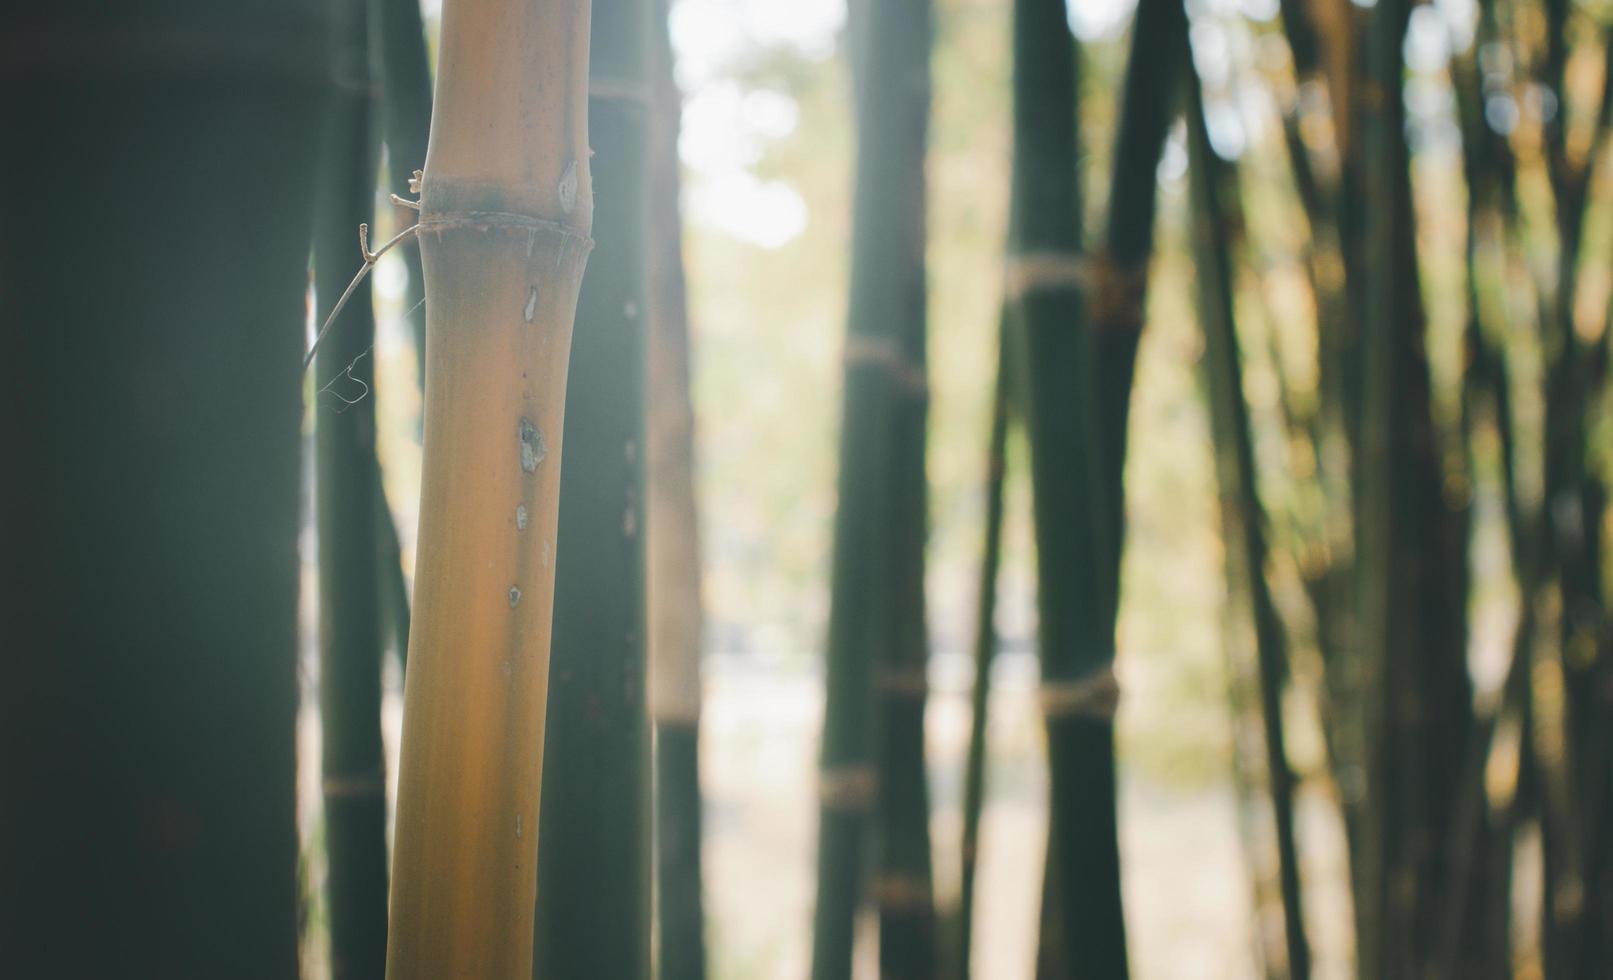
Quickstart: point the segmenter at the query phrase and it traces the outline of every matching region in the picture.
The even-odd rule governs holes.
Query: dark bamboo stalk
[[[650,45],[651,77],[654,91],[649,168],[650,247],[647,263],[648,328],[647,529],[650,709],[655,728],[655,794],[659,976],[665,980],[699,980],[706,975],[701,875],[701,800],[699,766],[702,637],[701,556],[695,477],[695,420],[691,396],[691,343],[682,252],[678,139],[682,100],[674,77],[667,0],[657,0]]]
[[[375,507],[380,568],[383,617],[390,627],[392,642],[401,666],[406,667],[407,652],[411,618],[409,587],[402,565],[401,547],[398,539],[396,523],[386,497],[380,469],[378,464],[374,470]]]
[[[0,383],[8,407],[0,416],[0,495],[10,512],[0,527],[6,570],[0,594],[0,880],[0,971],[19,977],[171,976],[283,979],[298,972],[296,761],[300,356],[321,100],[329,85],[329,15],[326,4],[250,2],[218,6],[169,1],[130,5],[70,4],[10,5],[0,17],[0,108],[10,149],[0,156],[0,179],[16,192],[0,196]]]
[[[880,914],[880,961],[885,976],[932,976],[935,950],[923,740],[926,646],[923,603],[925,374],[924,165],[929,109],[930,0],[853,5],[850,31],[857,139],[851,279],[826,674],[826,707],[821,754],[819,848],[812,974],[815,980],[850,977],[854,921],[865,889],[870,844],[879,873],[872,883]]]
[[[432,81],[419,0],[367,0],[379,87],[387,166],[386,177],[392,193],[406,195],[414,172],[424,167],[431,115]],[[400,255],[409,275],[404,301],[419,357],[420,383],[424,384],[425,318],[423,303],[424,283],[418,250],[404,250]],[[414,214],[407,208],[395,205],[394,216],[402,227],[413,222]]]
[[[1561,0],[1545,3],[1545,47],[1537,77],[1559,108],[1542,121],[1546,169],[1554,200],[1557,241],[1556,279],[1542,333],[1546,360],[1545,429],[1546,588],[1555,587],[1561,610],[1557,641],[1566,697],[1562,714],[1567,754],[1558,779],[1564,790],[1546,796],[1545,842],[1549,880],[1547,887],[1546,964],[1548,975],[1589,976],[1601,967],[1599,960],[1613,945],[1600,935],[1613,919],[1613,897],[1603,896],[1600,883],[1613,872],[1613,730],[1606,691],[1613,688],[1613,642],[1609,639],[1602,567],[1602,520],[1606,491],[1590,457],[1593,449],[1587,417],[1605,377],[1605,337],[1593,347],[1578,334],[1574,321],[1584,249],[1592,172],[1607,137],[1613,82],[1604,82],[1600,105],[1594,106],[1589,155],[1577,160],[1570,151],[1568,69],[1573,6]]]
[[[1194,216],[1193,247],[1204,341],[1204,379],[1215,442],[1229,592],[1246,594],[1253,627],[1260,713],[1266,751],[1265,766],[1277,850],[1287,969],[1278,971],[1298,980],[1310,975],[1310,951],[1305,932],[1294,806],[1296,780],[1286,754],[1282,704],[1288,657],[1285,630],[1266,578],[1267,550],[1264,507],[1259,496],[1251,423],[1243,392],[1243,378],[1234,309],[1232,257],[1241,220],[1236,201],[1236,174],[1232,164],[1218,157],[1209,142],[1200,81],[1184,44],[1188,97],[1186,109]]]
[[[1037,560],[1040,647],[1051,781],[1050,824],[1038,976],[1064,975],[1056,964],[1089,963],[1089,976],[1124,977],[1126,964],[1116,825],[1112,719],[1114,692],[1110,645],[1099,626],[1104,602],[1091,509],[1094,489],[1079,461],[1092,449],[1084,409],[1089,394],[1071,383],[1083,366],[1083,346],[1076,328],[1083,312],[1077,272],[1082,270],[1075,47],[1070,40],[1063,3],[1056,0],[1016,0],[1013,21],[1014,148],[1007,291],[1022,344],[1016,367],[1030,450]]]
[[[1087,416],[1092,443],[1098,450],[1094,467],[1097,536],[1107,550],[1103,575],[1105,612],[1112,632],[1118,609],[1118,589],[1125,516],[1123,478],[1132,385],[1144,320],[1148,265],[1153,249],[1158,167],[1167,128],[1176,116],[1187,27],[1184,5],[1180,0],[1140,0],[1134,21],[1113,151],[1106,226],[1102,250],[1091,259],[1085,325],[1090,368]]]
[[[1524,597],[1535,595],[1538,561],[1533,532],[1527,528],[1516,490],[1513,411],[1506,358],[1508,325],[1503,302],[1489,302],[1484,284],[1504,273],[1483,261],[1487,235],[1496,246],[1505,235],[1513,165],[1509,145],[1485,121],[1483,107],[1493,85],[1479,70],[1478,51],[1497,40],[1494,2],[1484,2],[1473,47],[1453,60],[1451,70],[1463,140],[1463,168],[1468,191],[1466,258],[1468,314],[1464,337],[1466,360],[1461,393],[1464,476],[1475,487],[1482,477],[1475,447],[1480,427],[1487,421],[1494,429],[1500,445],[1499,479],[1514,576]],[[1430,977],[1500,976],[1510,958],[1507,929],[1495,926],[1511,919],[1511,818],[1507,812],[1491,814],[1484,784],[1494,731],[1502,717],[1520,715],[1528,692],[1528,668],[1533,655],[1533,599],[1526,599],[1513,641],[1512,661],[1497,704],[1478,720],[1464,756],[1448,849],[1452,878],[1439,911],[1427,970]]]
[[[974,645],[974,681],[971,691],[971,727],[965,767],[962,809],[961,878],[958,922],[959,946],[957,965],[959,980],[967,980],[971,975],[976,867],[980,825],[985,796],[988,719],[991,680],[990,673],[997,646],[995,618],[998,573],[1000,568],[1008,428],[1010,357],[1007,351],[1007,331],[1005,322],[999,327],[999,358],[994,386],[985,478],[985,511],[980,579],[978,583]]]
[[[1364,196],[1375,203],[1365,217],[1362,258],[1363,364],[1358,476],[1357,565],[1368,783],[1359,836],[1358,938],[1362,971],[1397,976],[1426,971],[1438,914],[1452,870],[1444,843],[1449,839],[1463,766],[1450,763],[1461,758],[1473,735],[1472,692],[1466,666],[1467,495],[1445,492],[1443,460],[1433,420],[1417,260],[1403,100],[1399,97],[1408,6],[1396,0],[1373,9],[1369,22],[1362,135]]]
[[[554,633],[538,853],[534,977],[648,978],[651,968],[651,774],[646,688],[646,624],[644,525],[646,168],[650,104],[646,72],[651,18],[648,0],[601,0],[594,5],[588,112],[595,189],[594,250],[579,299],[565,410],[566,459],[561,478]]]
[[[893,493],[886,505],[892,527],[895,573],[892,594],[894,620],[891,641],[883,648],[876,681],[880,700],[878,873],[872,888],[879,911],[880,973],[889,980],[928,980],[936,975],[937,959],[928,784],[925,757],[925,717],[929,645],[926,618],[925,559],[928,525],[927,432],[927,329],[924,256],[926,227],[922,181],[905,202],[918,215],[911,219],[907,255],[891,254],[889,261],[896,272],[899,385],[895,416]],[[929,108],[929,0],[907,4],[897,24],[915,35],[904,47],[908,60],[892,64],[891,87],[901,89],[899,110],[892,112],[887,133],[902,143],[892,148],[888,167],[906,166],[916,173],[923,173]]]
[[[373,306],[362,293],[341,325],[321,344],[314,370],[319,397],[315,406],[317,523],[319,534],[320,688],[323,784],[332,978],[379,979],[385,971],[387,900],[386,792],[380,715],[382,635],[378,530],[374,342]],[[356,228],[373,220],[375,157],[374,103],[366,11],[364,0],[349,0],[335,6],[338,21],[334,93],[327,107],[315,214],[314,271],[317,322],[323,323],[350,280],[357,261]]]
[[[1115,145],[1109,216],[1102,251],[1090,262],[1079,261],[1079,193],[1047,186],[1076,174],[1072,46],[1053,20],[1058,11],[1027,3],[1016,6],[1014,256],[1011,262],[1026,337],[1028,414],[1037,528],[1045,710],[1048,716],[1053,820],[1047,885],[1059,901],[1043,900],[1063,938],[1041,944],[1050,954],[1043,973],[1059,958],[1078,975],[1123,976],[1126,970],[1115,823],[1112,713],[1116,691],[1112,669],[1124,511],[1122,479],[1129,403],[1152,242],[1157,163],[1171,114],[1186,22],[1182,5],[1172,0],[1146,0],[1138,5]]]

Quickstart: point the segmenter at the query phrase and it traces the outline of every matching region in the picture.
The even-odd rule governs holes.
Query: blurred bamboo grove
[[[1597,978],[1613,974],[1613,628],[1608,481],[1613,478],[1613,6],[1605,0],[423,0],[282,4],[152,0],[112,9],[77,0],[2,13],[0,238],[6,586],[0,595],[0,976],[646,978]]]

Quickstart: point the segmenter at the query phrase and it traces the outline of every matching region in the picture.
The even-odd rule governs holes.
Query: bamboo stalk
[[[1113,713],[1117,691],[1112,674],[1124,513],[1123,473],[1130,392],[1146,289],[1146,264],[1152,248],[1156,169],[1171,111],[1186,14],[1174,0],[1145,0],[1138,5],[1114,150],[1108,221],[1101,251],[1088,260],[1080,259],[1079,191],[1051,186],[1076,174],[1074,71],[1061,8],[1026,1],[1015,7],[1015,168],[1011,267],[1035,268],[1030,256],[1046,253],[1076,275],[1032,277],[1018,289],[1029,369],[1026,379],[1037,535],[1044,706],[1047,712],[1053,812],[1044,908],[1063,937],[1043,942],[1042,974],[1122,976],[1127,972],[1114,807]]]
[[[862,313],[891,317],[896,351],[892,494],[883,504],[892,529],[891,636],[875,650],[879,705],[877,766],[879,793],[877,869],[872,892],[879,911],[879,974],[887,980],[933,980],[938,967],[925,735],[929,648],[926,616],[925,555],[928,534],[927,423],[927,224],[925,169],[931,96],[932,0],[879,4],[869,12],[861,59],[854,63],[863,92],[858,111],[871,125],[862,135],[881,141],[866,151],[883,176],[859,183],[859,194],[893,194],[894,200],[881,219],[899,225],[904,233],[883,235],[852,259],[871,263],[886,282],[867,285]],[[884,174],[909,173],[904,184],[886,185]]]
[[[646,78],[651,5],[645,0],[598,0],[591,41],[588,112],[599,200],[595,216],[597,247],[579,301],[565,420],[569,448],[560,488],[562,515],[555,558],[559,565],[550,685],[548,738],[538,860],[534,976],[542,979],[576,977],[649,978],[651,966],[651,772],[646,690],[646,635],[644,523],[646,174],[651,106]]]
[[[1265,751],[1265,768],[1277,852],[1286,959],[1277,973],[1298,980],[1310,976],[1310,952],[1305,930],[1294,807],[1295,777],[1287,759],[1282,707],[1288,655],[1284,627],[1266,579],[1267,550],[1264,507],[1259,496],[1251,421],[1243,393],[1243,377],[1234,310],[1233,277],[1234,229],[1242,225],[1236,202],[1236,175],[1232,165],[1218,157],[1210,144],[1200,81],[1185,43],[1183,49],[1188,98],[1186,108],[1192,196],[1194,201],[1193,250],[1205,346],[1203,375],[1212,421],[1229,591],[1247,596],[1255,643],[1255,667]]]
[[[385,494],[380,467],[378,461],[373,473],[378,548],[381,568],[381,589],[383,616],[391,629],[390,639],[398,656],[400,667],[406,668],[407,650],[410,631],[410,600],[408,584],[403,569],[401,547],[398,540],[396,523]]]
[[[1084,334],[1088,351],[1090,392],[1085,412],[1092,442],[1097,451],[1093,468],[1096,534],[1104,547],[1103,600],[1110,634],[1118,611],[1118,589],[1125,518],[1123,479],[1132,384],[1144,320],[1148,265],[1153,250],[1157,171],[1166,132],[1178,109],[1182,46],[1187,30],[1185,7],[1179,0],[1140,0],[1135,14],[1114,144],[1106,226],[1102,250],[1091,259]]]
[[[410,185],[413,173],[424,165],[431,117],[432,81],[419,0],[367,0],[372,27],[371,46],[375,60],[386,149],[387,177],[393,192],[402,195]],[[425,328],[423,271],[418,250],[405,250],[400,254],[409,275],[403,303],[413,332],[421,371],[420,384],[424,385]],[[398,204],[393,213],[401,228],[414,220],[411,210]]]
[[[317,523],[319,534],[320,690],[322,765],[332,978],[379,978],[385,972],[387,897],[386,792],[381,727],[381,573],[377,543],[376,434],[373,307],[364,295],[320,348],[315,374],[319,395],[315,405]],[[314,231],[314,278],[317,322],[324,322],[352,275],[355,229],[373,218],[375,146],[368,26],[363,0],[349,0],[336,6],[338,23],[334,91],[326,112]]]
[[[973,924],[979,832],[985,796],[990,672],[997,646],[995,616],[1002,533],[1010,395],[1008,390],[1011,362],[1007,349],[1008,332],[1004,322],[999,328],[999,357],[994,388],[986,467],[986,501],[980,579],[978,583],[974,645],[974,681],[971,691],[971,722],[964,776],[960,890],[958,923],[959,943],[957,970],[959,980],[967,980],[972,974]]]
[[[425,446],[414,616],[406,684],[389,933],[389,978],[468,976],[524,980],[531,975],[535,872],[564,400],[572,325],[594,211],[585,108],[590,6],[583,0],[446,0],[443,11],[436,102],[422,188],[420,238],[427,299]]]
[[[701,801],[699,759],[702,642],[701,553],[695,479],[695,420],[691,396],[691,342],[682,251],[678,141],[682,105],[673,70],[668,0],[657,0],[649,50],[654,103],[651,121],[649,222],[651,246],[647,263],[648,328],[647,529],[650,707],[655,729],[655,814],[657,862],[658,974],[664,980],[699,980],[706,975],[701,867]]]
[[[1014,320],[1022,335],[1017,371],[1030,451],[1038,583],[1039,639],[1044,689],[1081,695],[1061,699],[1079,709],[1047,713],[1051,789],[1049,838],[1037,976],[1065,976],[1074,951],[1092,965],[1091,976],[1125,976],[1126,958],[1120,895],[1110,703],[1104,697],[1111,666],[1098,624],[1102,607],[1096,554],[1090,517],[1092,487],[1078,462],[1090,448],[1081,393],[1068,379],[1085,365],[1075,329],[1083,310],[1074,275],[1052,275],[1052,269],[1082,269],[1078,159],[1075,46],[1070,41],[1063,3],[1056,0],[1015,0],[1013,22],[1014,138],[1008,281]]]
[[[1571,93],[1568,84],[1573,6],[1556,0],[1544,4],[1544,46],[1536,78],[1559,107],[1541,122],[1546,174],[1552,191],[1557,247],[1554,284],[1541,326],[1545,359],[1545,400],[1544,589],[1555,590],[1561,609],[1556,638],[1566,697],[1561,714],[1567,752],[1560,768],[1546,760],[1563,791],[1546,794],[1544,838],[1548,876],[1545,944],[1547,973],[1567,976],[1590,975],[1613,944],[1601,935],[1613,921],[1613,900],[1602,894],[1602,883],[1613,878],[1613,741],[1606,691],[1613,688],[1613,644],[1608,638],[1605,583],[1602,572],[1603,524],[1606,490],[1594,461],[1588,414],[1606,384],[1606,337],[1591,344],[1582,338],[1575,323],[1592,176],[1613,119],[1613,76],[1606,77],[1597,103],[1586,114],[1592,119],[1588,153],[1579,159],[1570,150]]]
[[[17,192],[0,195],[0,383],[8,408],[0,416],[0,495],[10,512],[0,527],[6,570],[0,605],[0,946],[5,974],[20,977],[173,976],[282,979],[298,972],[296,764],[300,351],[321,104],[329,83],[327,6],[314,2],[208,5],[156,0],[140,5],[9,5],[0,17],[0,117],[6,120],[0,179]]]
[[[1472,689],[1466,666],[1467,496],[1445,492],[1441,447],[1432,416],[1429,369],[1424,346],[1425,323],[1418,281],[1409,156],[1401,98],[1402,48],[1410,8],[1396,1],[1373,9],[1369,23],[1362,141],[1364,197],[1376,203],[1365,217],[1362,264],[1363,351],[1356,570],[1364,677],[1363,726],[1367,741],[1367,790],[1359,836],[1360,969],[1402,976],[1426,971],[1434,937],[1433,920],[1452,874],[1446,850],[1463,768],[1450,762],[1461,758],[1473,735]]]
[[[854,920],[868,882],[868,847],[874,844],[878,875],[871,883],[880,914],[880,970],[887,976],[929,976],[934,970],[934,923],[923,749],[926,643],[923,606],[925,368],[924,165],[930,94],[931,13],[929,0],[854,6],[850,29],[857,140],[851,279],[826,670],[826,704],[821,754],[819,846],[812,975],[817,980],[850,977]]]

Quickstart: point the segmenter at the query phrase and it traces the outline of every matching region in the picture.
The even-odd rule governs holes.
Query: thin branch
[[[303,372],[308,370],[321,343],[331,328],[335,320],[358,286],[369,273],[379,259],[406,238],[414,235],[418,226],[413,224],[399,233],[372,253],[368,249],[368,226],[361,223],[359,227],[360,248],[365,263],[346,288],[319,330],[304,359]]]

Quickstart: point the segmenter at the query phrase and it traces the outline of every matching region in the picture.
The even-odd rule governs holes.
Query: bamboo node
[[[899,910],[927,907],[931,901],[931,887],[928,881],[917,875],[895,872],[882,872],[872,882],[871,891],[880,908]]]
[[[821,768],[819,774],[819,791],[820,803],[825,809],[844,810],[866,810],[872,806],[877,792],[877,773],[873,766],[865,764]]]
[[[872,366],[884,371],[900,389],[915,396],[927,395],[928,387],[924,369],[903,355],[893,338],[852,335],[847,338],[843,356],[843,364],[848,368],[860,366]]]
[[[384,775],[379,769],[366,773],[345,776],[337,775],[326,775],[322,781],[322,791],[325,799],[366,799],[383,796],[385,788]]]
[[[586,233],[564,223],[513,212],[469,210],[423,212],[419,223],[410,229],[439,234],[451,230],[468,229],[484,231],[499,230],[524,231],[533,241],[539,233],[550,235],[584,251],[591,249],[594,242]]]
[[[1119,704],[1120,690],[1112,665],[1106,665],[1079,677],[1068,680],[1043,680],[1038,690],[1038,700],[1044,716],[1050,719],[1071,717],[1109,720],[1114,717]]]
[[[883,671],[876,679],[877,689],[884,694],[919,699],[926,698],[928,691],[927,677],[923,668]]]
[[[1087,300],[1090,321],[1097,329],[1122,329],[1134,331],[1140,327],[1143,318],[1146,295],[1147,269],[1146,261],[1136,266],[1122,266],[1106,253],[1098,253],[1092,260],[1090,289]]]
[[[1004,264],[1004,296],[1012,301],[1021,299],[1030,294],[1044,291],[1063,290],[1086,287],[1091,275],[1089,263],[1081,254],[1073,252],[1029,252],[1008,255]]]

